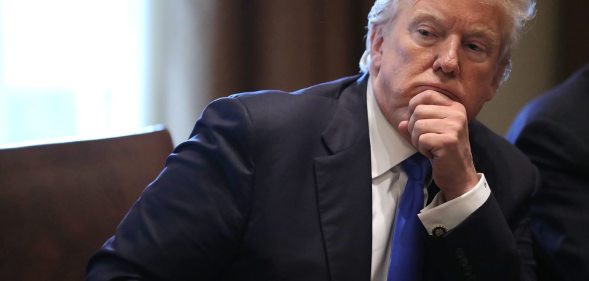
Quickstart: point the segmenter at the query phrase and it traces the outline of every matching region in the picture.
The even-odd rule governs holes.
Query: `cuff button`
[[[436,225],[432,230],[432,235],[435,237],[441,237],[446,234],[447,230],[445,226],[441,225]]]

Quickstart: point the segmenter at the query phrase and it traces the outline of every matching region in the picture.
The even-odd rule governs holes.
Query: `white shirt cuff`
[[[418,216],[424,226],[427,230],[428,234],[432,235],[432,231],[436,228],[441,227],[448,231],[454,228],[458,225],[481,206],[483,205],[490,195],[491,192],[483,173],[478,173],[479,180],[473,189],[462,195],[450,201],[445,201],[441,191],[437,193],[431,203],[421,210]]]

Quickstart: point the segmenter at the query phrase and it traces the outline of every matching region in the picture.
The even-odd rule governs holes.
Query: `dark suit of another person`
[[[214,101],[204,111],[189,140],[179,145],[170,156],[162,173],[146,190],[122,222],[114,235],[90,262],[87,280],[300,280],[369,281],[371,273],[371,162],[366,99],[368,75],[341,79],[292,93],[273,91],[240,94]],[[486,202],[462,223],[443,237],[436,238],[423,231],[426,241],[425,265],[427,280],[520,280],[520,273],[529,274],[531,249],[526,209],[536,186],[537,172],[526,157],[506,141],[475,121],[469,126],[472,151],[477,170],[484,173],[493,192]],[[431,185],[429,194],[431,199],[437,188]]]
[[[533,220],[532,229],[533,235],[538,244],[537,254],[539,274],[545,280],[589,280],[589,64],[578,71],[565,82],[532,101],[523,109],[512,126],[508,138],[516,144],[537,166],[541,172],[542,186],[533,205]]]

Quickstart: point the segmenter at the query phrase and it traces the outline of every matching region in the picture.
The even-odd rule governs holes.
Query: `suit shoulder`
[[[287,102],[291,100],[302,99],[326,98],[331,99],[337,99],[343,90],[344,89],[358,80],[361,76],[357,75],[355,76],[343,77],[343,78],[314,85],[301,89],[293,91],[273,90],[263,90],[252,92],[246,92],[230,95],[230,97],[239,99],[245,103],[265,102],[269,100],[283,101]]]
[[[353,85],[357,85],[362,81],[359,76],[352,76],[316,85],[303,89],[291,92],[276,90],[267,90],[235,94],[218,100],[212,103],[235,103],[239,104],[257,133],[269,137],[283,135],[292,135],[292,131],[304,131],[311,134],[319,134],[326,127],[335,111],[342,95],[353,94],[361,95],[359,88],[350,91]]]
[[[292,119],[303,120],[309,118],[320,118],[329,115],[336,105],[343,91],[358,80],[360,76],[351,76],[332,81],[319,84],[291,92],[276,90],[266,90],[242,93],[232,95],[229,97],[239,100],[246,107],[248,111],[255,120],[261,120],[284,121]]]

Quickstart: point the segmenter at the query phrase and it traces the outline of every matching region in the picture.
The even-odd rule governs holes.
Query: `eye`
[[[469,58],[473,60],[473,61],[477,61],[479,62],[483,61],[489,56],[489,52],[492,51],[486,45],[480,42],[476,41],[472,42],[465,42],[463,45]]]
[[[470,43],[466,44],[466,47],[473,51],[480,52],[484,51],[482,50],[484,49],[480,46],[474,43]]]
[[[426,37],[427,37],[432,35],[431,32],[423,28],[418,28],[417,31],[421,36]]]
[[[434,29],[431,28],[426,26],[420,26],[414,28],[412,34],[413,32],[412,36],[416,43],[417,43],[424,46],[429,46],[434,43],[435,43],[437,36],[437,34]]]

